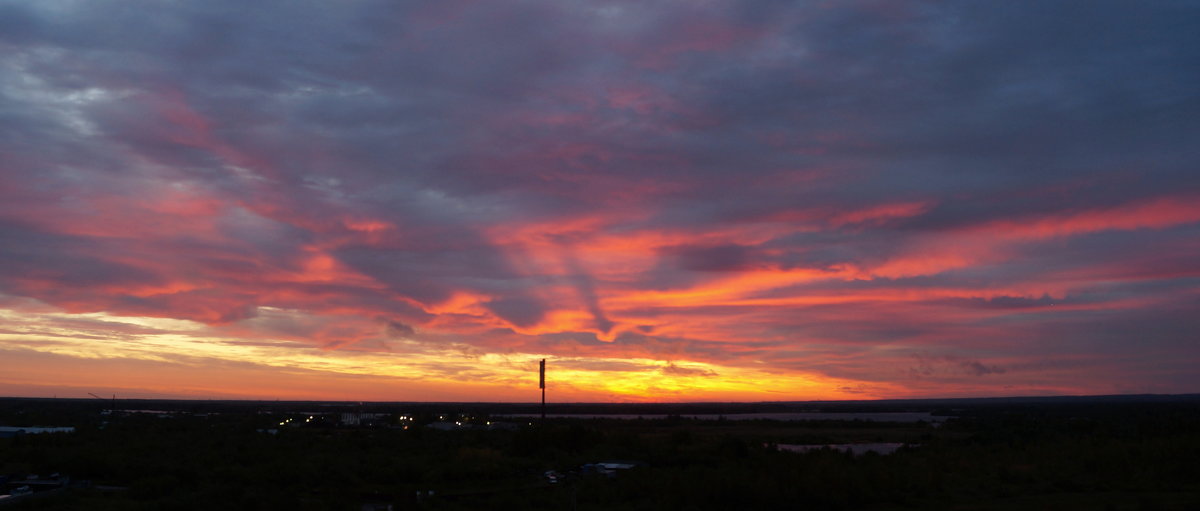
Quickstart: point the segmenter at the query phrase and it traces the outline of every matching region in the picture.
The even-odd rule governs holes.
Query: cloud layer
[[[0,351],[36,370],[0,377],[0,393],[45,393],[63,367],[86,366],[77,388],[109,381],[127,391],[165,394],[397,399],[522,399],[532,361],[549,356],[566,371],[562,390],[579,399],[747,399],[1197,391],[1200,323],[1200,92],[1200,36],[1187,25],[1200,11],[1187,3],[888,4],[877,2],[290,2],[158,4],[49,1],[0,4]],[[198,384],[207,368],[233,371],[228,387]]]

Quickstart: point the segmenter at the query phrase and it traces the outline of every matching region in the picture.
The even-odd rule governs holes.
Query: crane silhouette
[[[115,403],[116,397],[114,392],[112,397],[111,412],[109,413],[115,413]],[[93,393],[88,392],[88,394],[97,399],[104,401],[107,399],[103,398]]]

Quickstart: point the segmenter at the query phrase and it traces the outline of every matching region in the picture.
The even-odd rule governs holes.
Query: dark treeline
[[[930,403],[848,403],[831,411],[941,411],[955,415],[939,424],[845,421],[693,420],[678,414],[795,411],[808,408],[770,408],[778,404],[666,408],[613,407],[614,412],[675,415],[655,420],[570,419],[516,420],[492,417],[491,413],[521,413],[519,408],[492,405],[199,402],[116,402],[119,410],[151,410],[174,413],[110,412],[111,404],[99,401],[0,399],[0,426],[73,426],[74,433],[23,434],[0,439],[0,473],[12,488],[28,475],[66,474],[75,482],[70,489],[40,498],[9,499],[0,509],[359,509],[372,504],[410,509],[1200,509],[1200,402],[1193,398],[1149,399],[974,400]],[[792,453],[777,446],[867,443],[905,443],[896,453],[854,455],[831,448]],[[605,475],[584,467],[611,460],[634,466]],[[603,413],[594,408],[557,409],[554,413]],[[343,412],[364,418],[360,424],[344,423]],[[310,418],[300,413],[326,409],[328,416]]]

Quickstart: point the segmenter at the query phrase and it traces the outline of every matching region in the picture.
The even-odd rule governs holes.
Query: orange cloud
[[[970,231],[1016,240],[1053,238],[1111,230],[1155,229],[1196,222],[1200,222],[1200,196],[1167,196],[1110,207],[1048,215],[1018,221],[1002,220],[971,227]]]

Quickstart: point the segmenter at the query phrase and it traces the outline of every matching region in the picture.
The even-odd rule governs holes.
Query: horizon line
[[[1113,398],[1126,399],[1149,398],[1171,398],[1200,399],[1200,392],[1189,393],[1083,394],[959,397],[938,397],[826,400],[746,401],[575,401],[546,402],[547,405],[611,405],[642,406],[665,405],[747,405],[820,403],[839,404],[866,403],[890,403],[952,401],[1054,400],[1063,399]],[[433,405],[444,404],[475,405],[520,405],[541,406],[537,401],[371,401],[363,400],[273,399],[175,398],[98,398],[88,397],[0,396],[0,400],[105,401],[146,401],[246,403],[317,403]]]

